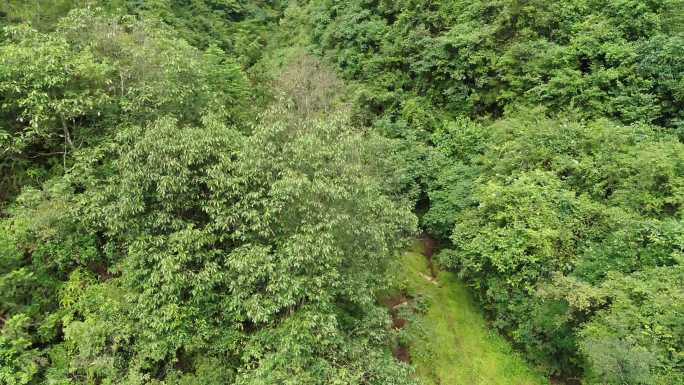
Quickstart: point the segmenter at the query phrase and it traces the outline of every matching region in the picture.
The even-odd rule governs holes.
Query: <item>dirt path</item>
[[[381,300],[381,303],[389,310],[392,322],[392,328],[397,331],[407,327],[408,321],[399,315],[399,309],[409,303],[410,299],[403,293],[397,293],[397,294],[387,297]],[[411,356],[408,347],[398,344],[393,349],[393,355],[397,360],[411,364]]]
[[[399,315],[399,309],[403,306],[410,305],[411,298],[405,293],[399,292],[381,300],[381,303],[389,310],[392,321],[392,328],[397,331],[406,328],[409,321]],[[427,262],[429,267],[430,275],[420,272],[419,274],[427,281],[438,286],[437,278],[437,272],[434,267],[432,257],[437,247],[437,242],[427,235],[423,235],[419,240],[422,244],[422,254]],[[411,363],[411,357],[409,347],[398,344],[393,349],[393,354],[396,359],[403,362]]]
[[[434,254],[438,251],[438,242],[428,235],[429,234],[424,233],[420,238],[420,242],[422,242],[422,253],[426,258],[430,272],[430,275],[433,279],[437,277],[437,271],[434,264],[433,259]]]

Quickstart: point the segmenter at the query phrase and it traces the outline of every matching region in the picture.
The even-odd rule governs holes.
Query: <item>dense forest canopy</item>
[[[561,0],[390,1],[94,0],[5,0],[0,9],[0,384],[420,384],[410,364],[393,358],[391,348],[402,336],[378,296],[393,284],[401,250],[420,232],[432,235],[442,248],[433,263],[456,273],[467,284],[495,330],[503,334],[542,375],[570,383],[684,385],[684,2],[680,0]]]
[[[327,1],[315,2],[313,38],[349,77],[365,81],[384,94],[372,95],[378,109],[400,108],[412,98],[414,103],[441,107],[450,115],[499,117],[513,105],[542,105],[554,112],[569,110],[578,118],[611,118],[625,123],[646,122],[681,129],[684,97],[682,93],[682,9],[684,5],[680,0],[640,1],[477,1]]]
[[[270,106],[256,107],[241,50],[222,44],[236,36],[225,31],[226,41],[197,42],[189,37],[202,35],[159,19],[115,14],[105,10],[75,9],[41,32],[23,24],[5,27],[0,58],[3,134],[3,188],[9,202],[0,226],[0,284],[2,332],[0,339],[0,381],[4,384],[65,383],[297,383],[354,383],[365,377],[377,383],[408,381],[405,368],[384,351],[386,314],[375,304],[374,292],[384,285],[386,266],[416,226],[407,199],[385,181],[395,171],[373,157],[374,152],[393,152],[393,141],[352,127],[345,111],[328,98],[303,113],[280,94],[290,95],[291,80],[275,91]],[[298,71],[324,71],[313,66]],[[186,7],[172,9],[185,16]],[[219,18],[227,29],[232,21]]]
[[[681,1],[377,1],[328,1],[311,1],[314,46],[348,78],[362,83],[357,92],[360,119],[392,137],[402,138],[424,192],[422,225],[446,244],[440,256],[441,264],[458,272],[471,286],[495,324],[546,371],[601,384],[681,384],[684,377],[684,273],[681,267],[684,249],[684,155],[682,123],[684,76],[684,8]]]

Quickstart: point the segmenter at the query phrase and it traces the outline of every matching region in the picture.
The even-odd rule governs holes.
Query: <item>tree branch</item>
[[[75,148],[71,139],[68,127],[67,126],[66,121],[62,115],[61,119],[63,132],[65,140],[65,143],[68,144],[71,149],[74,150]]]

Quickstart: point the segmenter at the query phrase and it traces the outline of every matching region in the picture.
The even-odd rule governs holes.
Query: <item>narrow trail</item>
[[[548,380],[534,372],[528,365],[510,346],[507,341],[491,329],[472,300],[465,286],[453,273],[440,271],[433,262],[438,246],[436,242],[424,235],[402,256],[400,277],[402,289],[387,297],[382,302],[389,310],[392,317],[393,328],[403,334],[402,341],[392,351],[398,360],[412,364],[416,370],[416,375],[425,385],[534,385],[549,384]]]
[[[426,257],[428,265],[430,271],[430,275],[433,279],[437,277],[437,271],[433,259],[434,254],[436,250],[438,250],[439,245],[433,238],[426,234],[423,234],[419,240],[422,244],[422,255]]]

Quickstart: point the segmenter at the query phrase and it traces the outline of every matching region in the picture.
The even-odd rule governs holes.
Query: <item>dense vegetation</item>
[[[643,1],[639,0],[523,1],[349,1],[315,0],[313,37],[347,76],[368,82],[367,109],[392,110],[406,120],[421,111],[436,107],[449,116],[499,117],[514,105],[543,105],[555,112],[571,110],[578,118],[612,118],[626,123],[645,122],[681,129],[684,100],[681,87],[684,70],[682,62],[683,4],[680,0]]]
[[[385,268],[416,225],[407,200],[385,179],[395,171],[372,154],[393,152],[393,141],[351,127],[347,114],[319,84],[304,83],[296,70],[271,69],[285,74],[267,104],[255,98],[239,51],[222,51],[213,43],[203,50],[181,38],[175,29],[154,19],[77,9],[43,33],[24,25],[6,27],[0,49],[0,97],[2,101],[3,191],[10,202],[0,223],[0,384],[132,384],[409,383],[406,366],[393,360],[388,349],[387,313],[375,303],[374,292],[385,285]],[[305,94],[321,94],[317,103],[303,105],[293,91],[303,87]],[[311,64],[302,73],[317,71],[333,80],[335,75]]]
[[[550,366],[549,370],[575,372],[583,366],[598,383],[674,383],[677,372],[681,370],[682,326],[682,299],[684,232],[680,209],[684,195],[684,146],[673,137],[645,126],[624,127],[603,121],[587,124],[559,122],[534,114],[504,120],[486,128],[487,138],[480,138],[481,153],[454,154],[450,135],[459,136],[457,129],[445,134],[439,148],[445,158],[431,195],[435,203],[425,220],[450,237],[453,247],[442,254],[442,262],[457,269],[472,284],[486,308],[495,314],[495,324],[504,330],[534,358]],[[478,175],[473,180],[463,175]]]
[[[684,385],[684,3],[680,0],[541,0],[407,1],[330,0],[288,1],[207,0],[177,1],[6,0],[0,10],[0,384],[411,384],[418,381],[410,366],[392,358],[393,323],[376,296],[389,286],[401,250],[419,228],[441,241],[438,263],[468,284],[494,328],[504,334],[543,375],[590,384]],[[538,378],[521,368],[523,378]]]
[[[441,264],[458,272],[468,282],[496,325],[548,373],[583,378],[590,384],[681,384],[684,378],[684,206],[684,146],[681,142],[684,80],[684,7],[680,1],[393,1],[328,1],[311,1],[312,34],[316,49],[335,63],[345,76],[358,82],[356,117],[389,136],[405,139],[406,156],[426,194],[418,208],[428,208],[422,219],[423,227],[444,241]]]

